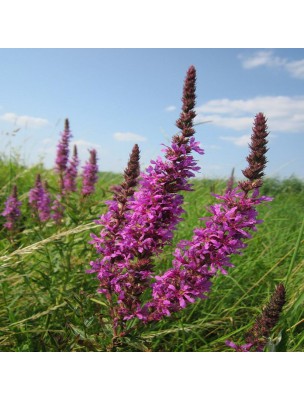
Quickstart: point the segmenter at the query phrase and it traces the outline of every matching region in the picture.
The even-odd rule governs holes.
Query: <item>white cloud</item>
[[[243,55],[239,55],[239,59],[240,58],[242,62],[242,66],[246,69],[250,69],[262,66],[275,67],[283,66],[286,64],[287,60],[276,56],[274,56],[273,51],[260,51],[248,56]]]
[[[212,120],[212,124],[218,126],[233,129],[237,131],[251,130],[254,117],[258,112],[263,112],[268,119],[268,123],[270,131],[275,132],[304,132],[304,96],[296,96],[292,97],[286,96],[259,96],[245,100],[241,99],[236,100],[224,99],[218,99],[207,102],[196,109],[197,113],[197,122],[208,119]]]
[[[167,112],[171,112],[176,110],[176,106],[171,105],[165,108],[166,113]]]
[[[302,60],[290,62],[286,65],[286,68],[294,78],[304,79],[304,59]]]
[[[73,146],[76,145],[78,149],[100,149],[101,147],[100,145],[87,141],[80,139],[78,140],[72,141],[71,145]]]
[[[20,116],[14,113],[6,113],[0,116],[0,120],[11,123],[19,127],[26,128],[40,128],[48,125],[49,124],[48,120],[41,118],[33,117],[24,115]]]
[[[113,134],[114,139],[117,141],[121,141],[136,142],[142,142],[147,140],[147,138],[143,136],[130,132],[117,132]]]
[[[243,135],[238,137],[234,136],[220,136],[220,139],[231,142],[237,146],[244,147],[248,145],[249,142],[250,144],[250,139],[251,135],[247,134],[249,135]]]
[[[243,68],[250,69],[259,67],[264,66],[272,68],[280,67],[284,69],[294,78],[300,79],[304,79],[304,59],[293,61],[287,60],[289,59],[279,57],[274,55],[274,52],[269,50],[270,51],[260,51],[250,55],[244,55],[242,54],[238,56],[241,61]]]
[[[236,117],[223,116],[216,114],[212,114],[208,115],[205,115],[201,118],[203,119],[207,117],[212,120],[212,125],[214,125],[235,130],[240,131],[246,130],[252,123],[253,119],[253,117],[236,116]],[[199,115],[198,114],[198,118],[199,122],[201,119]]]

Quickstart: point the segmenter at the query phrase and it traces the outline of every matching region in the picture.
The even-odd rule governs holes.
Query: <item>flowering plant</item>
[[[51,199],[46,187],[47,186],[46,181],[44,185],[42,183],[40,174],[38,174],[36,178],[35,187],[30,190],[29,195],[29,204],[33,212],[34,217],[37,217],[42,223],[50,219],[51,205]]]
[[[17,185],[14,185],[13,188],[11,195],[8,197],[5,203],[5,207],[1,215],[5,217],[6,221],[4,224],[4,227],[13,232],[13,231],[17,230],[18,224],[20,221],[21,213],[20,208],[22,203],[18,199]]]
[[[97,153],[95,149],[91,149],[90,151],[89,149],[90,155],[90,157],[83,168],[82,181],[82,188],[81,192],[83,196],[88,196],[95,192],[95,184],[97,183],[98,179]]]
[[[118,335],[123,336],[126,332],[126,321],[136,319],[145,324],[152,321],[157,321],[182,309],[199,299],[206,298],[212,284],[211,280],[218,272],[227,274],[226,268],[233,266],[230,260],[231,254],[239,254],[247,246],[245,241],[262,221],[257,218],[256,206],[272,199],[259,195],[259,188],[262,184],[263,171],[266,163],[267,126],[265,116],[260,112],[255,118],[250,148],[251,152],[247,158],[249,166],[243,172],[247,180],[240,182],[236,188],[228,187],[224,195],[214,195],[218,202],[209,208],[211,215],[203,219],[206,226],[194,229],[192,240],[179,242],[173,254],[173,266],[161,275],[155,273],[154,257],[161,253],[165,245],[172,245],[173,233],[182,219],[183,207],[183,197],[179,192],[193,190],[189,180],[200,168],[191,153],[205,154],[194,137],[196,69],[192,66],[188,70],[184,85],[182,111],[176,124],[181,132],[172,138],[171,145],[164,148],[165,160],[159,158],[151,163],[144,173],[139,174],[139,151],[137,145],[133,149],[122,185],[115,187],[113,200],[107,202],[109,209],[97,222],[102,228],[99,235],[92,234],[92,243],[95,247],[99,257],[91,263],[90,273],[96,273],[99,280],[99,292],[103,294],[107,300],[112,320],[114,336]]]

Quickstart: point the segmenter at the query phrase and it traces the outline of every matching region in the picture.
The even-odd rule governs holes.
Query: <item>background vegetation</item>
[[[286,284],[287,300],[280,321],[273,333],[271,350],[295,352],[304,350],[304,284],[303,215],[304,182],[294,177],[287,179],[266,179],[261,192],[275,198],[270,204],[259,208],[261,219],[265,220],[258,228],[243,255],[233,257],[235,268],[230,270],[227,276],[219,275],[213,281],[213,286],[208,300],[198,301],[180,313],[157,323],[138,328],[136,336],[131,335],[118,342],[114,342],[102,295],[97,293],[98,281],[95,276],[86,273],[90,261],[96,258],[96,252],[90,242],[90,232],[97,232],[101,228],[93,222],[105,211],[104,201],[112,196],[109,187],[121,181],[121,176],[113,173],[100,173],[96,194],[84,200],[75,193],[68,199],[64,222],[60,226],[50,222],[39,224],[32,218],[27,205],[28,192],[33,187],[37,173],[48,179],[50,190],[56,191],[58,177],[50,170],[44,170],[41,164],[31,168],[23,167],[16,156],[0,159],[0,200],[1,212],[14,183],[18,186],[19,198],[22,202],[23,219],[21,232],[12,238],[3,226],[4,218],[0,216],[0,350],[5,351],[205,351],[231,351],[225,344],[226,339],[243,342],[243,335],[250,327],[279,282]],[[194,181],[194,192],[185,193],[185,208],[184,221],[180,224],[174,242],[191,237],[193,228],[203,222],[198,219],[208,215],[207,206],[213,203],[212,193],[224,192],[226,181],[202,179]],[[170,267],[172,249],[168,247],[156,261],[158,270],[162,271]]]

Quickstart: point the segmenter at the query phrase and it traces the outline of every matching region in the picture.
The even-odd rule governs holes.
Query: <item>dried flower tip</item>
[[[65,126],[64,124],[65,127],[63,128],[67,131],[71,130],[70,129],[69,125],[69,121],[67,117],[65,120]]]

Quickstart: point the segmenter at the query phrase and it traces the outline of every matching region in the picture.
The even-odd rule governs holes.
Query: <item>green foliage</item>
[[[135,333],[119,338],[113,337],[106,301],[97,291],[98,281],[95,276],[86,273],[90,261],[96,258],[95,250],[89,243],[91,232],[97,232],[101,228],[93,222],[105,211],[104,201],[112,196],[108,188],[121,181],[121,176],[111,173],[101,173],[96,194],[84,202],[77,194],[71,195],[66,202],[66,215],[61,226],[50,222],[38,226],[26,210],[28,192],[33,185],[38,172],[49,181],[50,189],[56,190],[57,178],[52,171],[44,170],[41,165],[26,169],[15,159],[6,160],[0,159],[1,210],[13,184],[17,183],[24,212],[23,230],[11,242],[2,226],[4,221],[1,216],[0,240],[0,350],[6,351],[228,351],[224,340],[242,341],[244,332],[249,328],[279,282],[287,283],[287,302],[279,323],[271,339],[270,351],[304,351],[303,331],[304,305],[303,261],[304,256],[302,232],[304,183],[293,177],[285,180],[267,179],[263,188],[263,193],[274,197],[273,203],[260,209],[260,214],[265,223],[259,226],[243,256],[234,256],[235,269],[230,270],[227,276],[219,275],[213,281],[213,287],[208,300],[199,301],[173,317],[144,327],[139,326]],[[193,227],[204,223],[198,219],[209,214],[207,208],[214,200],[210,192],[221,193],[225,188],[226,182],[218,180],[202,180],[194,180],[194,191],[185,194],[185,213],[174,240],[191,238]],[[172,247],[168,247],[156,261],[158,271],[164,270],[171,266]]]

